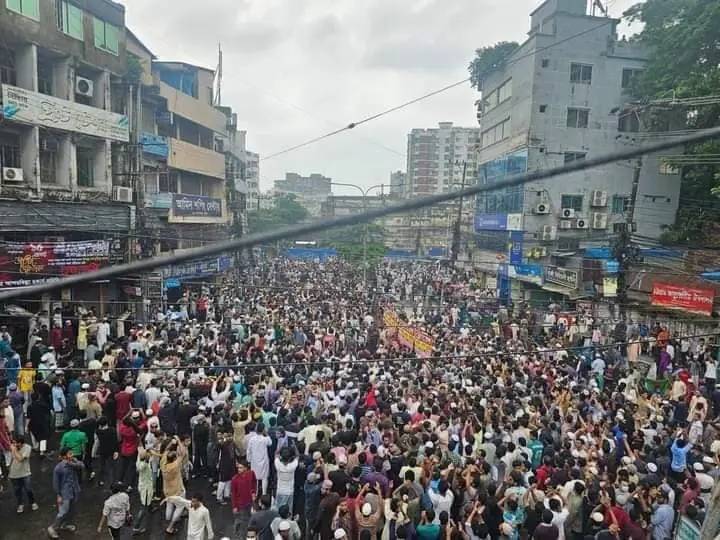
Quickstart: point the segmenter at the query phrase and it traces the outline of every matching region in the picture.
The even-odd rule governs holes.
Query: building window
[[[541,66],[542,68],[546,68],[549,67],[550,61],[549,59],[542,59],[541,62]]]
[[[98,18],[94,18],[94,43],[96,47],[112,54],[117,55],[119,54],[119,36],[120,32],[117,27]]]
[[[18,141],[8,140],[0,140],[0,167],[19,168],[21,167],[21,153],[19,143]]]
[[[482,112],[485,113],[493,109],[505,101],[512,97],[512,79],[509,79],[492,91],[487,93],[487,96],[482,99]]]
[[[567,113],[567,127],[576,128],[587,128],[589,121],[589,109],[572,108],[568,108]]]
[[[510,120],[509,118],[482,132],[482,147],[484,148],[502,140],[510,136]]]
[[[161,193],[178,193],[178,172],[171,172],[169,173],[161,173],[159,176],[158,191]]]
[[[561,209],[572,209],[578,212],[582,211],[583,207],[583,195],[561,195]]]
[[[541,113],[545,113],[547,110],[547,105],[544,104],[539,106],[539,112]]]
[[[571,63],[570,72],[570,82],[577,83],[587,84],[591,84],[592,76],[592,65],[583,64],[575,63]]]
[[[614,195],[612,201],[612,214],[622,214],[629,211],[630,203],[630,197],[622,195]]]
[[[564,163],[567,164],[577,161],[585,159],[587,153],[581,152],[564,152]]]
[[[39,0],[6,0],[6,5],[8,9],[15,12],[38,21],[39,21]]]
[[[76,153],[77,167],[77,185],[80,187],[93,187],[95,184],[94,180],[95,164],[95,148],[77,147]]]
[[[83,15],[83,11],[66,0],[56,0],[57,22],[59,30],[68,35],[79,40],[84,40]]]
[[[624,89],[630,88],[634,83],[637,78],[645,71],[641,69],[627,68],[622,69],[622,78],[621,87]]]

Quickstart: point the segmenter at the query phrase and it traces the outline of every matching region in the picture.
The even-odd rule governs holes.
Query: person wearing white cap
[[[699,485],[700,493],[700,497],[704,500],[706,504],[709,504],[711,494],[716,481],[706,472],[706,468],[710,465],[712,465],[712,459],[708,456],[704,456],[702,461],[693,463],[693,467],[695,478]]]

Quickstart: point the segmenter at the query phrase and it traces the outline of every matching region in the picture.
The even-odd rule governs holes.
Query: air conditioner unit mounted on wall
[[[557,235],[557,228],[554,226],[544,226],[540,232],[541,240],[547,241],[551,241],[556,239]]]
[[[606,229],[608,222],[608,218],[607,214],[601,213],[593,213],[592,229]]]
[[[19,168],[5,167],[2,170],[2,184],[21,183],[24,181],[23,173],[23,169]]]
[[[571,219],[575,217],[575,210],[571,208],[565,208],[561,209],[561,218],[566,219]]]
[[[540,203],[535,206],[534,213],[537,214],[549,214],[549,205],[545,203]]]
[[[607,206],[607,201],[608,195],[606,191],[596,190],[592,192],[591,205],[593,207],[603,207]]]
[[[76,94],[88,97],[93,97],[94,93],[94,83],[91,79],[83,78],[85,77],[76,76],[75,83],[75,92]]]
[[[575,228],[580,229],[587,229],[589,228],[589,224],[587,219],[583,218],[580,218],[576,220],[575,224]]]
[[[129,203],[133,203],[133,192],[131,188],[119,186],[115,186],[113,200],[117,202]]]
[[[560,223],[560,229],[564,230],[571,229],[573,228],[572,223],[570,220],[561,220]]]

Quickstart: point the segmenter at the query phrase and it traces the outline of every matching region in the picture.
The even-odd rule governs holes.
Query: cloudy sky
[[[467,77],[467,66],[476,48],[504,40],[522,41],[529,27],[529,13],[541,0],[200,0],[119,0],[127,7],[127,24],[160,59],[184,61],[214,68],[217,61],[217,43],[221,42],[224,54],[223,101],[238,113],[240,127],[248,131],[248,148],[266,156]],[[413,127],[435,127],[439,121],[453,121],[456,125],[475,126],[475,91],[466,84],[345,133],[260,163],[261,189],[267,189],[288,170],[305,174],[319,172],[339,181],[368,186],[389,181],[389,172],[405,168],[406,135]],[[609,0],[611,16],[619,16],[634,0]],[[336,192],[353,193],[347,188],[335,188]]]

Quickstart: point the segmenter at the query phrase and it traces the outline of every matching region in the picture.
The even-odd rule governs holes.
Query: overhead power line
[[[343,132],[351,130],[358,126],[407,107],[414,104],[469,82],[472,78],[468,77],[400,104],[371,115],[355,122],[351,122],[343,127],[301,143],[260,158],[262,162],[315,143]],[[608,18],[606,21],[543,47],[536,48],[507,62],[505,65],[511,65],[521,60],[537,54],[587,34],[613,23],[615,19]],[[504,60],[512,56],[514,52],[507,56]]]
[[[648,153],[658,152],[682,144],[696,143],[720,136],[720,126],[679,139],[664,141],[644,147],[633,147],[627,150],[591,159],[580,160],[558,167],[525,173],[491,185],[473,185],[461,190],[448,192],[407,200],[395,205],[370,209],[363,213],[318,220],[307,224],[300,224],[282,228],[272,231],[219,242],[181,252],[112,266],[88,273],[71,276],[55,281],[7,291],[0,293],[0,302],[24,296],[40,294],[101,279],[108,279],[123,275],[151,270],[161,267],[232,251],[247,249],[259,245],[321,232],[329,228],[345,226],[368,222],[383,216],[413,211],[417,209],[442,203],[462,197],[471,197],[483,192],[501,190],[560,175],[584,170],[618,161],[632,159]]]

